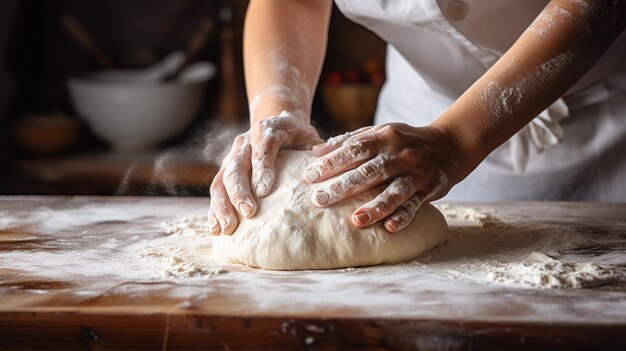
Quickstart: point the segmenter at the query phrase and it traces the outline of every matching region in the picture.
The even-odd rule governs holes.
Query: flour
[[[206,243],[198,243],[206,238],[208,231],[208,224],[205,216],[196,215],[184,218],[178,221],[165,221],[160,224],[168,235],[161,238],[142,243],[138,245],[131,246],[134,261],[128,264],[139,263],[142,270],[157,278],[180,280],[199,279],[203,280],[219,274],[227,273],[227,271],[220,268],[216,263],[211,261],[208,256],[206,258],[202,257],[202,250],[206,247]]]
[[[555,260],[539,252],[533,252],[525,262],[506,265],[488,267],[491,271],[488,276],[489,280],[506,285],[522,285],[540,288],[578,288],[598,286],[614,281],[619,278],[619,274],[616,270],[600,265],[589,263],[580,263],[561,261]]]
[[[269,57],[270,66],[264,65],[261,67],[255,63],[251,63],[249,69],[253,71],[258,70],[271,70],[274,84],[269,84],[261,87],[250,101],[249,106],[249,113],[254,119],[259,114],[263,103],[267,101],[279,102],[289,107],[290,112],[300,118],[309,119],[310,106],[313,98],[311,88],[307,83],[308,79],[300,68],[292,64],[299,56],[294,54],[294,49],[286,45],[282,45],[271,53]],[[307,44],[302,47],[308,47]]]
[[[206,198],[102,198],[62,197],[34,201],[28,198],[13,197],[0,201],[0,291],[4,299],[27,294],[39,301],[69,301],[84,306],[106,301],[146,304],[165,314],[180,309],[217,314],[269,315],[298,318],[304,315],[325,319],[330,315],[340,318],[406,318],[425,320],[550,323],[618,323],[626,321],[626,296],[619,288],[583,289],[573,291],[575,284],[561,284],[561,290],[543,289],[532,282],[547,270],[563,272],[563,268],[547,266],[538,270],[531,265],[528,273],[519,270],[535,251],[573,268],[602,266],[620,275],[591,269],[591,275],[601,275],[579,284],[584,287],[600,284],[623,284],[626,264],[626,240],[620,235],[626,223],[615,221],[613,229],[603,228],[605,220],[596,220],[593,208],[589,209],[589,221],[583,225],[571,215],[581,213],[580,205],[531,206],[527,204],[477,205],[438,205],[447,216],[450,231],[448,241],[417,259],[399,264],[329,270],[296,271],[270,271],[217,263],[211,259],[213,237],[207,234]],[[498,277],[504,273],[511,283]],[[291,333],[290,323],[285,329]]]
[[[185,258],[184,251],[181,247],[172,245],[166,245],[161,247],[149,246],[139,252],[140,258],[154,258],[154,268],[155,276],[166,279],[169,278],[187,278],[201,276],[209,276],[221,273],[221,270],[213,269],[204,269],[194,262]]]
[[[204,204],[162,208],[167,199],[151,199],[149,203],[138,205],[137,200],[122,201],[113,206],[77,198],[60,210],[40,206],[35,212],[1,213],[0,229],[13,228],[11,236],[3,235],[0,239],[16,249],[0,252],[1,267],[56,280],[71,277],[83,277],[93,280],[94,287],[122,281],[171,281],[183,283],[206,282],[221,276],[231,276],[238,266],[223,265],[211,259],[213,237],[208,234],[208,222],[205,215],[197,212]],[[393,266],[349,268],[321,274],[324,284],[329,284],[329,298],[339,291],[330,278],[336,274],[337,284],[349,284],[348,274],[356,278],[365,274],[379,276],[373,279],[400,281],[406,289],[416,289],[422,280],[437,285],[475,284],[527,288],[579,288],[620,281],[624,278],[619,268],[626,264],[622,250],[611,251],[599,238],[592,240],[581,232],[534,222],[533,218],[504,217],[498,212],[477,207],[445,204],[437,204],[438,209],[445,215],[450,231],[448,240],[442,247],[429,251],[419,259]],[[23,243],[47,238],[33,232],[22,232],[16,225],[25,223],[55,238],[40,246],[49,250],[19,251]],[[150,220],[147,214],[167,212],[162,221]],[[89,249],[80,248],[76,240],[90,242]],[[100,222],[106,230],[106,235],[96,229]],[[234,276],[229,279],[251,279],[262,271],[246,278]],[[583,255],[586,247],[593,248],[592,254]],[[314,273],[300,272],[295,275],[307,277]],[[67,200],[60,199],[49,202],[53,205]],[[80,233],[78,238],[67,236],[71,233]],[[199,213],[192,216],[184,216],[190,213]],[[137,223],[131,227],[125,223]]]
[[[340,176],[334,181],[338,182],[326,182],[318,187],[311,197],[311,201],[320,207],[335,203],[347,193],[356,189],[363,189],[368,181],[377,179],[381,182],[386,180],[390,176],[385,172],[385,167],[392,157],[384,153],[378,155],[353,171],[349,171]],[[358,161],[367,158],[367,155],[363,154],[360,156],[352,159]]]
[[[500,218],[496,212],[482,210],[478,208],[444,204],[436,205],[451,225],[451,235],[444,247],[431,251],[424,256],[406,264],[434,279],[464,280],[484,284],[523,288],[560,289],[592,287],[607,284],[623,279],[622,273],[610,264],[601,264],[593,262],[577,262],[572,259],[559,259],[560,252],[589,243],[583,237],[547,226],[528,223],[513,223]],[[196,237],[204,235],[208,226],[205,216],[193,216],[174,221],[163,222],[163,227],[174,236]],[[215,272],[216,266],[206,272],[190,271],[171,273],[172,267],[175,271],[178,263],[169,259],[160,264],[165,276],[174,276],[181,278],[204,274],[209,276]],[[347,268],[340,271],[357,273],[367,271],[371,268]]]
[[[447,220],[463,220],[470,221],[481,227],[491,226],[502,223],[495,214],[482,210],[476,208],[457,206],[446,204],[440,204],[436,206],[443,213]]]

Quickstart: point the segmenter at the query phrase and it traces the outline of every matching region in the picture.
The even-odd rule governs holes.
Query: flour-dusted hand
[[[317,144],[323,143],[316,129],[309,124],[284,111],[278,116],[265,119],[252,126],[249,131],[236,137],[230,151],[226,157],[210,188],[211,201],[208,215],[211,235],[232,234],[238,226],[238,214],[250,218],[257,212],[257,203],[254,198],[267,196],[271,192],[276,178],[275,163],[279,149],[308,149]]]
[[[326,143],[313,148],[313,153],[321,157],[305,170],[305,176],[312,184],[333,178],[315,190],[311,196],[312,202],[319,207],[325,207],[378,185],[385,184],[384,188],[376,198],[358,208],[352,215],[352,222],[359,227],[365,227],[382,220],[386,229],[390,232],[397,232],[408,225],[422,203],[435,200],[444,196],[459,177],[457,154],[456,150],[449,138],[434,126],[416,128],[405,124],[393,123],[372,127],[368,127],[331,139]]]

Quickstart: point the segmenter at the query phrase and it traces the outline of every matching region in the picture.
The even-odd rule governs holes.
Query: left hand
[[[385,183],[386,187],[376,198],[356,209],[352,216],[352,223],[358,227],[365,227],[384,219],[384,227],[393,234],[407,226],[421,205],[427,201],[433,201],[444,196],[459,179],[458,156],[453,143],[443,132],[433,126],[418,128],[400,123],[392,123],[371,127],[366,127],[331,139],[325,143],[314,147],[313,154],[320,157],[305,170],[305,178],[313,184],[338,176],[314,191],[311,196],[312,203],[319,207],[325,207],[381,184]]]

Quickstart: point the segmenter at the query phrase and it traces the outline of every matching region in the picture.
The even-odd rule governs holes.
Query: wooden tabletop
[[[168,237],[160,222],[194,214],[203,215],[209,206],[206,198],[90,197],[0,197],[0,349],[225,349],[423,349],[452,350],[501,349],[626,349],[626,282],[622,279],[613,284],[592,288],[559,290],[511,287],[449,278],[434,278],[423,273],[429,268],[426,262],[352,269],[298,272],[275,272],[228,265],[218,271],[186,279],[164,276],[143,276],[128,259],[133,247]],[[593,245],[563,253],[564,257],[592,260],[603,255],[626,256],[626,204],[555,203],[522,202],[516,203],[462,204],[497,212],[503,218],[515,218],[588,238]],[[478,226],[460,227],[455,232],[480,245],[485,228]],[[437,252],[451,249],[445,246],[430,253],[432,266],[444,264],[436,260]],[[193,240],[201,251],[210,236],[182,240]]]
[[[7,160],[0,168],[0,191],[5,194],[38,194],[55,195],[59,194],[140,195],[150,195],[159,194],[163,195],[208,194],[209,186],[219,167],[198,157],[187,157],[181,152],[152,151],[144,154],[130,155],[103,152],[81,153],[55,158],[22,158]]]

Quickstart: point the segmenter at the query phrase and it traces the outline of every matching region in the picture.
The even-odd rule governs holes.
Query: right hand
[[[271,192],[276,178],[275,163],[279,149],[309,149],[313,146],[325,142],[320,137],[317,131],[313,126],[286,113],[262,120],[252,126],[249,131],[236,137],[230,151],[224,160],[210,187],[210,207],[208,215],[211,235],[227,234],[231,235],[239,224],[238,215],[250,218],[257,212],[257,204],[255,198],[265,197]]]

